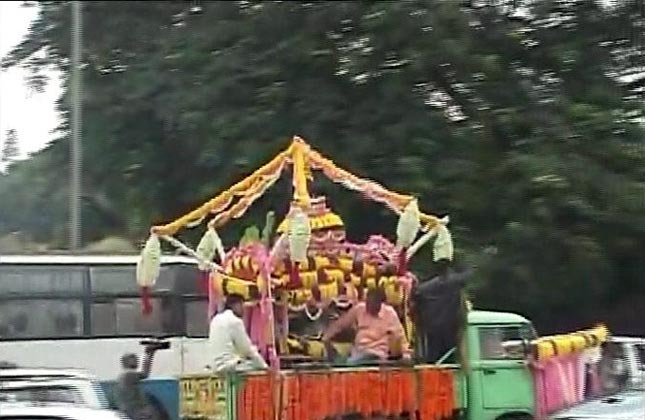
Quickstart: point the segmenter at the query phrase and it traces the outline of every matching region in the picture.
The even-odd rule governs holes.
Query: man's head
[[[435,263],[437,271],[437,276],[443,277],[444,276],[448,273],[448,270],[452,264],[451,260],[445,259],[441,259],[435,262]]]
[[[365,301],[366,307],[367,312],[371,315],[376,316],[380,311],[382,305],[385,301],[385,295],[382,289],[377,287],[373,289],[368,290]]]
[[[226,298],[225,305],[225,309],[228,310],[230,309],[237,317],[242,317],[244,313],[243,311],[244,307],[244,299],[241,295],[237,294],[229,294]]]
[[[124,369],[129,369],[136,370],[138,367],[138,358],[136,354],[130,353],[125,353],[121,358],[121,364]]]
[[[306,306],[309,311],[317,311],[318,309],[318,304],[316,300],[314,299],[310,299],[306,301]]]

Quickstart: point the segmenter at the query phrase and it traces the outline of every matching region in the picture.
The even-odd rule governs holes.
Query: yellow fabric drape
[[[307,162],[309,147],[303,140],[298,137],[295,137],[293,143],[292,153],[293,173],[294,199],[301,208],[306,209],[310,207],[310,198],[307,187]]]

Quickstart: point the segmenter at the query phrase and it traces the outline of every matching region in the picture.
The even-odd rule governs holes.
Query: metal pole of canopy
[[[82,99],[81,71],[82,29],[81,1],[71,1],[71,8],[71,81],[70,85],[71,101],[71,110],[70,173],[70,222],[69,243],[70,249],[74,251],[79,249],[81,245],[82,222],[81,217],[81,198],[82,192],[81,187],[82,165],[81,123]]]

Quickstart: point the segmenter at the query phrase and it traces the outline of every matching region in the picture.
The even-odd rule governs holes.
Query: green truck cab
[[[527,343],[537,337],[530,321],[518,314],[475,310],[469,312],[465,338],[465,350],[466,360],[463,365],[457,363],[457,352],[454,348],[435,365],[418,365],[414,367],[391,366],[351,368],[353,372],[362,372],[392,370],[408,370],[422,371],[426,369],[451,370],[454,380],[454,405],[453,418],[472,420],[518,420],[533,419],[535,410],[533,382],[527,358]],[[180,416],[185,419],[234,420],[245,420],[237,415],[240,411],[238,395],[245,383],[245,377],[252,374],[236,374],[227,378],[204,375],[190,375],[180,378]],[[310,370],[282,371],[286,375],[298,375]],[[317,371],[347,371],[348,368],[321,368]],[[324,420],[315,417],[310,420]]]
[[[517,314],[487,311],[470,311],[468,317],[468,325],[466,331],[466,344],[467,366],[458,367],[460,380],[459,389],[463,389],[463,400],[459,402],[465,418],[471,420],[507,420],[532,419],[534,411],[534,391],[533,378],[529,368],[527,357],[528,351],[527,343],[536,338],[534,330],[529,320]]]

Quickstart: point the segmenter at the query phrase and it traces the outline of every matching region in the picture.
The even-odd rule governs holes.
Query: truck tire
[[[534,420],[533,416],[527,413],[513,413],[509,414],[506,414],[502,416],[497,418],[497,420]]]

